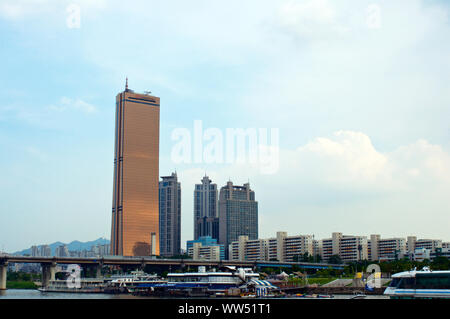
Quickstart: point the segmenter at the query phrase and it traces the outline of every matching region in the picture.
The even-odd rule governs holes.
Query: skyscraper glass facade
[[[212,183],[212,181],[205,175],[202,180],[202,184],[196,184],[194,191],[194,240],[204,236],[209,236],[216,239],[219,239],[219,224],[217,202],[217,185]]]
[[[111,255],[144,256],[150,255],[152,251],[159,255],[159,217],[158,192],[159,170],[159,136],[160,98],[144,94],[137,94],[127,88],[124,92],[117,94],[116,99],[114,171],[111,240]],[[156,241],[152,242],[152,233],[156,234]]]
[[[160,256],[172,256],[180,254],[181,244],[181,187],[178,181],[176,173],[174,173],[170,176],[162,177],[162,181],[159,182],[159,199],[160,247]]]
[[[228,258],[228,245],[237,240],[239,236],[246,235],[251,240],[258,238],[258,203],[255,199],[255,193],[250,188],[250,184],[245,184],[242,186],[236,186],[231,183],[233,182],[228,182],[226,186],[222,187],[220,191],[219,204],[219,243],[225,245],[225,252]]]

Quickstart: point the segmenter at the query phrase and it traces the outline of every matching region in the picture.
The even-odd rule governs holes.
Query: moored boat
[[[127,275],[115,275],[108,279],[108,281],[104,289],[105,293],[115,294],[128,293],[134,293],[143,290],[147,290],[147,288],[152,287],[158,285],[167,283],[167,281],[161,278],[156,275],[147,274],[142,271],[134,271]]]
[[[38,288],[39,292],[52,292],[75,293],[102,293],[105,286],[103,279],[89,278],[83,278],[75,285],[70,283],[66,280],[51,280],[47,286]]]
[[[171,273],[167,274],[167,282],[151,284],[151,283],[140,285],[134,292],[134,294],[143,295],[157,295],[180,296],[221,296],[231,289],[240,287],[253,279],[259,278],[259,274],[252,271],[252,269],[227,267],[228,271],[206,271],[204,266],[200,266],[197,272]]]
[[[392,280],[389,286],[384,292],[384,295],[388,295],[392,299],[413,299],[422,298],[420,299],[450,298],[450,271],[432,271],[429,267],[425,267],[420,271],[415,270],[403,272],[392,275]]]

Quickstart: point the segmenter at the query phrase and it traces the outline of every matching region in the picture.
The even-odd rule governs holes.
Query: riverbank
[[[34,282],[28,281],[7,281],[7,289],[32,289],[36,290],[38,287]]]

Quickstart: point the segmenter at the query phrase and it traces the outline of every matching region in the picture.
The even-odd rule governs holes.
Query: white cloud
[[[16,19],[19,17],[23,16],[24,12],[23,7],[16,5],[8,3],[4,3],[0,4],[0,12],[2,16],[11,19]]]
[[[28,15],[33,13],[38,14],[39,9],[43,7],[41,6],[48,1],[38,1],[32,2],[28,1],[28,3],[25,1],[16,0],[18,1],[3,1],[0,5],[0,16],[10,20],[14,20],[21,19]]]
[[[446,40],[450,32],[448,5],[435,2],[426,3],[420,0],[402,1],[379,1],[381,20],[379,28],[370,28],[367,24],[367,9],[370,1],[327,1],[291,1],[280,9],[282,14],[271,20],[271,49],[267,51],[267,64],[256,73],[248,89],[242,94],[240,104],[262,125],[290,126],[286,139],[293,146],[298,135],[310,138],[343,127],[365,131],[378,142],[403,144],[412,138],[424,137],[444,143],[444,139],[448,140],[448,121],[443,120],[450,117],[450,108],[446,107],[450,100],[449,82],[450,78],[450,60],[443,56],[450,54],[450,42]],[[326,8],[321,12],[318,7]],[[335,32],[340,29],[348,31]]]
[[[396,177],[405,180],[405,183],[409,184],[414,183],[423,187],[435,184],[448,187],[450,182],[450,154],[444,150],[441,146],[430,144],[427,140],[421,139],[410,145],[400,147],[400,148],[390,154],[391,160],[396,166]]]
[[[23,104],[16,101],[14,104],[6,105],[0,108],[0,121],[13,121],[18,120],[34,126],[45,128],[53,128],[62,129],[71,127],[75,127],[81,123],[77,121],[82,121],[86,119],[87,116],[91,117],[98,112],[98,108],[91,104],[80,98],[75,98],[61,97],[58,103],[51,104],[46,106],[36,105],[38,104],[31,105]]]
[[[49,18],[59,18],[68,14],[66,10],[67,7],[73,4],[78,5],[86,14],[91,10],[97,11],[106,7],[107,1],[105,0],[63,0],[59,1],[45,0],[3,0],[0,4],[0,16],[11,21],[13,21],[38,18],[49,23]]]
[[[285,30],[297,36],[309,38],[310,37],[316,38],[331,34],[334,35],[339,35],[349,31],[349,28],[341,24],[337,20],[337,14],[335,9],[329,1],[325,0],[310,0],[306,1],[289,1],[286,3],[282,4],[277,13],[277,23]]]
[[[77,99],[73,99],[66,97],[62,97],[57,105],[52,105],[48,106],[48,109],[53,111],[62,112],[70,110],[79,111],[83,113],[93,113],[97,112],[97,108],[94,106],[78,98]]]
[[[309,175],[307,180],[317,182],[326,183],[333,187],[365,187],[379,183],[382,179],[384,183],[388,177],[389,164],[387,156],[377,151],[373,146],[369,137],[361,132],[345,131],[337,131],[332,138],[320,137],[293,152],[286,152],[292,157],[291,161],[295,161],[304,181],[307,175]]]
[[[334,133],[333,137],[319,137],[293,152],[289,151],[284,152],[288,161],[293,164],[288,171],[293,172],[299,180],[309,182],[339,191],[377,193],[406,192],[420,190],[428,192],[431,183],[432,188],[441,187],[450,183],[450,154],[438,145],[434,145],[423,139],[409,145],[400,147],[392,152],[382,152],[376,149],[367,135],[360,132],[346,131],[339,131]]]

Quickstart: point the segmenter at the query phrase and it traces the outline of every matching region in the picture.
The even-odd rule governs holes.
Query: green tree
[[[342,260],[340,256],[338,255],[333,255],[329,257],[328,262],[330,264],[342,264]]]
[[[436,270],[449,270],[450,268],[450,259],[446,257],[442,256],[437,256],[439,257],[434,258],[433,262],[430,265],[431,269]]]
[[[309,253],[307,252],[305,252],[302,257],[302,259],[304,262],[308,262],[309,260]]]

